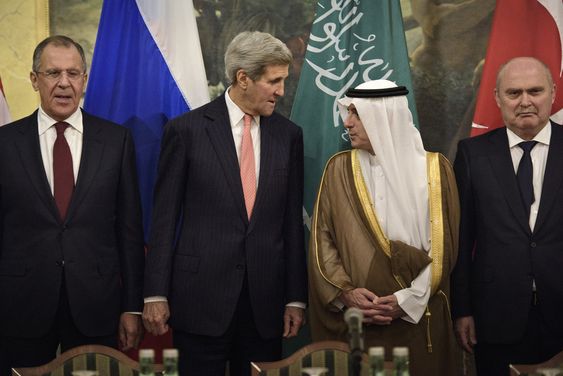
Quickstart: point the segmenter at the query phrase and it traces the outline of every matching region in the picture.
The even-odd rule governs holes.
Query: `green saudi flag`
[[[337,100],[343,96],[347,90],[369,80],[386,79],[407,87],[410,92],[408,96],[409,106],[414,118],[414,124],[418,124],[412,87],[409,64],[400,5],[400,0],[319,0],[315,18],[312,28],[290,119],[303,128],[304,138],[305,175],[304,218],[305,223],[310,229],[310,218],[315,200],[319,182],[326,162],[336,152],[350,148],[350,142],[337,109]]]

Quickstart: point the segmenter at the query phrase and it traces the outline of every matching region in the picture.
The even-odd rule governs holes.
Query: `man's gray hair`
[[[84,51],[81,45],[70,38],[66,36],[62,35],[54,35],[56,36],[51,36],[45,39],[38,44],[34,51],[33,56],[32,71],[36,72],[40,71],[40,61],[43,51],[48,45],[52,45],[56,47],[63,46],[69,48],[73,46],[76,48],[80,55],[82,62],[83,71],[85,74],[87,67],[86,60]]]
[[[245,71],[249,78],[255,81],[261,77],[267,66],[274,65],[289,65],[292,61],[292,55],[290,51],[284,43],[270,34],[256,31],[251,32],[246,31],[237,35],[231,42],[227,48],[225,55],[225,72],[230,84],[236,84],[236,73],[241,69]]]

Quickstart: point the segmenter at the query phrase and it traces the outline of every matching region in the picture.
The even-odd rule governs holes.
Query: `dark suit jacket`
[[[259,180],[255,204],[250,222],[247,217],[244,201],[239,167],[224,95],[206,105],[170,121],[166,126],[163,139],[156,186],[153,220],[145,273],[145,296],[167,296],[171,307],[171,323],[174,328],[190,333],[213,336],[222,335],[230,324],[246,274],[252,307],[258,331],[265,338],[281,336],[284,305],[292,301],[306,301],[306,273],[302,213],[303,175],[303,144],[301,128],[276,113],[260,119],[261,148]],[[181,214],[184,220],[177,227]]]
[[[563,336],[563,210],[563,128],[553,123],[551,137],[538,215],[534,230],[531,232],[519,192],[508,144],[506,128],[497,129],[481,136],[463,140],[459,144],[454,167],[460,193],[461,211],[460,246],[457,264],[452,274],[452,305],[454,317],[474,315],[478,340],[491,343],[513,343],[523,336],[532,297],[532,278],[536,281],[539,306],[546,321],[556,335]]]
[[[45,172],[40,150],[36,111],[32,115],[0,128],[0,305],[0,335],[19,337],[36,337],[45,334],[52,324],[57,310],[62,280],[64,275],[70,308],[77,327],[87,336],[98,336],[116,333],[120,313],[126,311],[140,311],[142,307],[142,277],[144,261],[140,201],[138,190],[133,146],[131,137],[126,129],[83,112],[83,148],[76,186],[65,222],[61,221]]]

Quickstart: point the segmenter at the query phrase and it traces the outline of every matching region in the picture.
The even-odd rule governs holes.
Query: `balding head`
[[[536,58],[532,57],[515,57],[502,64],[498,70],[496,78],[496,89],[498,90],[502,76],[506,67],[512,64],[517,64],[528,63],[532,64],[536,63],[543,67],[547,79],[549,83],[549,87],[553,85],[553,79],[551,73],[548,66],[540,60]]]

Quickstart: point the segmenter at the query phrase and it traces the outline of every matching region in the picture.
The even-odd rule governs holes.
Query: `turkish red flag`
[[[497,105],[494,98],[494,90],[496,82],[496,75],[501,65],[511,58],[521,56],[533,56],[544,62],[550,69],[557,89],[555,101],[552,108],[552,120],[558,123],[563,123],[563,81],[562,77],[563,61],[563,0],[497,0],[479,91],[476,106],[471,135],[475,136],[504,125]]]

